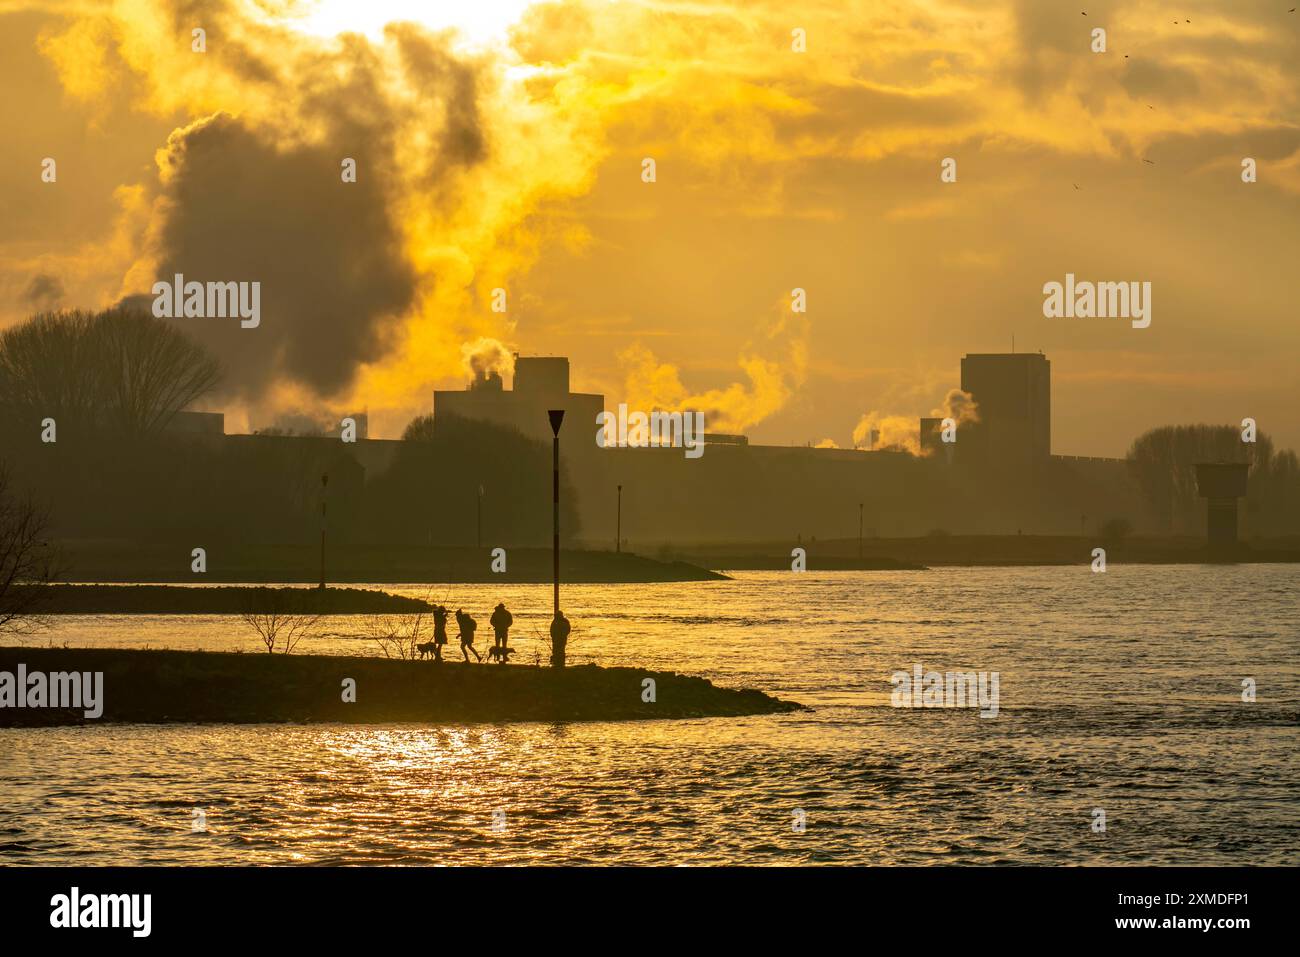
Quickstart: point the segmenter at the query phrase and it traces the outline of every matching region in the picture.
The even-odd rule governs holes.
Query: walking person
[[[456,617],[460,632],[459,638],[463,656],[467,664],[469,659],[469,652],[473,652],[477,660],[481,663],[482,657],[473,646],[475,631],[477,627],[476,621],[469,614],[457,609]]]
[[[489,620],[494,630],[494,643],[492,656],[497,658],[498,663],[503,664],[507,662],[510,651],[508,647],[508,635],[509,629],[513,623],[513,616],[505,607],[503,602],[499,602]]]
[[[436,605],[433,612],[435,624],[434,637],[434,660],[436,664],[442,662],[442,647],[448,643],[447,630],[446,626],[447,622],[448,611],[443,605]]]

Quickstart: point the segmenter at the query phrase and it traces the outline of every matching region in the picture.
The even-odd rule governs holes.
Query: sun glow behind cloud
[[[465,46],[498,46],[507,40],[509,27],[517,22],[534,0],[475,0],[468,2],[441,0],[363,0],[317,0],[304,6],[302,13],[284,21],[301,32],[320,37],[330,37],[347,32],[360,33],[373,40],[381,40],[385,26],[392,22],[410,21],[435,30],[454,29]]]
[[[0,103],[16,146],[0,155],[18,195],[10,245],[0,245],[0,322],[27,316],[36,278],[57,278],[67,305],[105,305],[148,288],[179,222],[193,222],[193,238],[213,235],[203,216],[238,222],[253,237],[305,220],[282,212],[304,183],[337,190],[340,157],[358,159],[359,180],[311,206],[316,220],[336,212],[339,230],[309,227],[260,256],[241,241],[186,254],[189,271],[230,267],[214,255],[248,256],[246,271],[266,271],[290,247],[297,267],[278,286],[316,330],[318,310],[304,309],[319,275],[372,284],[377,266],[399,268],[403,294],[381,309],[372,295],[328,298],[340,329],[285,337],[285,360],[320,342],[351,357],[350,375],[322,379],[288,366],[253,403],[370,407],[372,434],[397,435],[411,415],[427,411],[429,390],[460,379],[462,345],[488,337],[520,350],[570,354],[579,387],[618,399],[701,399],[736,431],[756,425],[774,439],[827,435],[826,415],[838,416],[841,446],[865,408],[922,414],[953,384],[953,352],[1007,343],[1013,324],[1047,350],[1114,350],[1105,329],[1035,322],[1037,290],[1066,261],[1086,260],[1094,270],[1140,268],[1156,274],[1184,345],[1170,364],[1222,367],[1234,343],[1215,317],[1243,311],[1238,292],[1209,282],[1205,261],[1238,275],[1271,356],[1294,354],[1294,332],[1270,277],[1286,274],[1300,174],[1294,69],[1300,20],[1250,4],[1167,24],[1153,0],[1137,0],[1107,15],[1112,53],[1093,55],[1080,12],[1022,0],[842,0],[803,7],[808,52],[793,52],[788,7],[773,0],[506,0],[456,3],[407,0],[239,0],[197,6],[187,0],[19,1],[51,11],[1,52],[33,47],[42,60],[4,74],[16,95]],[[33,242],[57,223],[47,204],[64,196],[78,207],[111,209],[116,219],[78,220],[61,245]],[[809,287],[808,322],[767,335],[773,307],[796,285]],[[103,183],[78,174],[51,191],[22,166],[30,156],[59,155],[61,169],[102,170]],[[150,158],[160,151],[175,169],[206,178],[179,192]],[[1268,174],[1247,191],[1235,179],[1241,156],[1254,155]],[[962,185],[940,189],[936,163],[959,157]],[[1125,343],[1157,374],[1166,349]],[[246,199],[203,213],[197,200],[224,191]],[[190,28],[208,29],[207,53],[192,53]],[[494,288],[509,289],[509,313],[490,310]],[[1139,399],[1154,421],[1170,420],[1145,391]],[[654,186],[640,179],[644,157],[659,163]],[[1115,453],[1119,448],[1072,442],[1075,451]],[[1075,430],[1093,432],[1101,414],[1079,419]],[[265,167],[266,179],[230,174]],[[846,356],[872,355],[871,371]],[[1140,401],[1116,389],[1114,403]]]

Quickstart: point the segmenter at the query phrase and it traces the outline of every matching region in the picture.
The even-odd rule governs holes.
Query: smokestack
[[[461,349],[463,366],[466,372],[471,378],[471,388],[482,388],[501,390],[502,373],[510,374],[514,367],[514,355],[498,340],[484,337],[462,344]]]

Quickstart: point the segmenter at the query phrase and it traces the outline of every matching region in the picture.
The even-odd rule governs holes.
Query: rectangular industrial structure
[[[547,411],[561,408],[566,412],[564,430],[566,437],[582,435],[583,443],[571,442],[569,448],[582,454],[594,446],[598,414],[604,410],[604,395],[570,393],[569,360],[565,357],[523,357],[515,356],[512,389],[506,390],[501,375],[495,371],[479,373],[466,390],[439,390],[434,393],[434,426],[449,417],[485,422],[517,430],[530,438],[550,443],[551,434]]]
[[[958,436],[958,454],[964,460],[990,467],[1031,470],[1045,466],[1051,454],[1051,418],[1050,363],[1042,353],[968,354],[961,359],[961,388],[972,395],[978,411],[979,423],[964,426]]]

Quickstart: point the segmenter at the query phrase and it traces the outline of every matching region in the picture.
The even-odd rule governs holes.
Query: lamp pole
[[[560,578],[560,549],[559,526],[560,507],[559,434],[565,413],[564,410],[549,410],[548,415],[553,433],[553,551],[554,615],[558,617],[560,610],[559,596]]]
[[[328,480],[328,473],[323,473],[321,477],[322,487],[321,512],[321,536],[320,559],[320,578],[319,587],[322,591],[326,588],[325,567],[326,513],[327,515],[326,492]]]
[[[617,485],[618,499],[618,503],[616,525],[616,554],[621,552],[621,499],[622,485]]]

